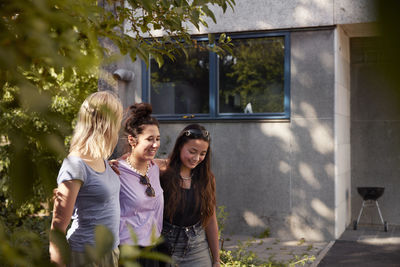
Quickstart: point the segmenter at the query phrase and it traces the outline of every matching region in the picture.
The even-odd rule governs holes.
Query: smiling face
[[[148,161],[154,159],[157,151],[160,146],[160,133],[158,127],[155,125],[145,125],[141,134],[139,134],[136,140],[131,140],[134,142],[134,146],[132,149],[134,156],[137,161]]]
[[[180,159],[182,163],[181,167],[181,171],[184,169],[188,170],[192,170],[193,169],[204,160],[205,156],[206,156],[209,145],[209,143],[201,139],[191,139],[182,146],[180,153]]]

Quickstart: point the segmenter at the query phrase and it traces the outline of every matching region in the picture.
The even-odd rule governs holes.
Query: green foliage
[[[249,248],[251,244],[251,240],[247,240],[249,241],[243,243],[239,240],[237,245],[237,249],[230,251],[226,251],[222,250],[220,253],[221,261],[223,264],[223,266],[262,266],[263,262],[257,257],[256,253],[252,252]]]
[[[50,221],[49,217],[35,217],[31,216],[17,219],[13,218],[7,218],[2,216],[0,223],[0,261],[3,266],[50,266],[48,252],[48,233],[47,229],[49,228]]]
[[[303,266],[308,263],[312,262],[316,259],[314,255],[301,255],[303,256],[293,255],[293,259],[291,259],[286,262],[274,260],[275,256],[273,253],[267,260],[263,260],[258,257],[256,253],[252,251],[250,247],[254,240],[249,239],[245,242],[238,241],[237,248],[234,250],[221,250],[220,254],[222,266],[229,267],[240,267],[245,266],[251,267],[255,266],[266,267],[286,267]]]
[[[37,86],[45,97],[35,100],[35,96],[29,97],[36,101],[47,101],[48,109],[31,109],[18,105],[20,88],[7,83],[3,88],[4,93],[0,99],[1,116],[0,121],[1,136],[0,151],[0,215],[2,219],[0,260],[6,266],[49,266],[48,245],[48,231],[50,224],[49,207],[51,203],[49,196],[56,185],[56,177],[61,160],[66,152],[65,148],[72,130],[72,122],[83,99],[89,94],[97,90],[97,74],[93,70],[78,74],[75,70],[68,74],[64,71],[57,75],[53,69],[33,67],[28,71],[24,72],[25,77],[30,81],[32,85]],[[60,240],[65,239],[65,234],[61,234]]]
[[[258,235],[258,238],[265,238],[270,236],[270,229],[267,227],[263,232]]]
[[[0,195],[17,205],[35,205],[44,201],[51,193],[56,184],[55,180],[61,159],[65,156],[68,137],[72,132],[72,122],[78,111],[80,104],[87,95],[97,90],[97,75],[93,70],[78,74],[74,71],[68,74],[64,71],[57,75],[53,69],[33,67],[28,71],[24,71],[24,75],[30,83],[40,89],[37,99],[33,96],[29,97],[31,105],[40,106],[42,102],[46,102],[46,108],[31,108],[18,104],[21,90],[18,86],[10,86],[8,82],[3,88],[4,93],[0,99],[0,107],[2,114],[0,118],[0,135],[5,141],[0,146],[0,181],[2,185]],[[9,198],[12,193],[13,199]]]
[[[114,242],[114,238],[111,231],[109,229],[102,225],[98,225],[95,229],[95,246],[88,246],[84,249],[86,249],[86,254],[88,255],[91,262],[99,262],[102,258],[107,252],[112,250],[113,242]]]
[[[221,265],[227,267],[253,267],[257,266],[264,267],[289,267],[302,266],[315,260],[315,256],[305,254],[300,256],[296,255],[292,255],[293,257],[289,260],[287,262],[283,262],[275,260],[275,255],[271,254],[267,260],[260,259],[256,253],[251,250],[251,246],[255,243],[256,239],[253,238],[243,242],[239,240],[237,243],[236,248],[232,250],[227,250],[221,249],[220,253]],[[219,236],[221,236],[224,228],[226,217],[227,219],[228,214],[225,210],[225,206],[218,206],[217,211],[217,220],[219,228]],[[259,238],[264,238],[270,236],[270,230],[268,227],[261,235]],[[305,239],[300,239],[298,245],[302,245],[305,241]],[[274,244],[278,244],[281,241],[277,238],[274,242]],[[313,248],[311,244],[307,249],[307,252]],[[263,240],[257,244],[259,245],[263,244]],[[266,250],[270,250],[273,248],[266,248]]]
[[[226,206],[219,206],[218,205],[216,214],[218,226],[218,236],[220,240],[222,237],[222,233],[225,227],[225,224],[228,216],[228,212],[225,211]]]
[[[62,159],[66,154],[74,118],[82,101],[91,93],[97,90],[98,67],[103,62],[115,60],[118,53],[130,55],[133,60],[138,56],[145,60],[151,55],[161,64],[160,56],[166,55],[173,59],[170,53],[176,49],[182,49],[185,54],[185,46],[192,43],[185,23],[191,23],[197,28],[207,25],[206,18],[216,19],[207,5],[216,5],[225,10],[234,5],[234,0],[173,1],[169,0],[129,0],[130,7],[124,5],[125,1],[117,0],[100,1],[94,0],[5,0],[0,2],[0,201],[1,222],[0,233],[0,262],[5,266],[48,266],[48,230],[50,223],[50,216],[36,216],[49,210],[51,190],[56,186],[56,176]],[[97,246],[92,251],[92,256],[97,257],[108,248],[110,242],[105,231],[99,230]],[[161,28],[167,34],[158,40],[150,32]],[[209,49],[220,51],[226,42],[209,45]],[[111,41],[118,49],[111,49],[105,39]],[[108,3],[105,9],[97,3]],[[123,29],[126,21],[130,29]],[[122,34],[129,31],[131,35]]]
[[[207,26],[206,18],[215,19],[207,5],[217,5],[225,11],[229,5],[233,8],[234,0],[173,1],[169,0],[130,0],[125,7],[125,1],[119,0],[100,1],[94,0],[73,1],[69,0],[5,0],[0,3],[0,114],[0,145],[2,150],[7,151],[7,157],[1,159],[2,178],[8,181],[7,188],[18,205],[32,198],[34,183],[40,183],[48,196],[54,183],[60,159],[65,155],[65,137],[71,133],[71,121],[83,99],[96,88],[95,83],[97,76],[92,74],[101,62],[115,60],[118,54],[129,54],[134,61],[138,57],[147,60],[151,54],[159,64],[163,64],[162,55],[168,55],[172,58],[172,50],[181,49],[184,53],[186,46],[193,43],[187,31],[186,22],[198,28],[202,25]],[[162,29],[166,34],[160,38],[153,37],[152,30]],[[220,51],[226,42],[213,44],[207,48]],[[109,40],[117,49],[111,48],[105,40]],[[105,9],[97,3],[107,3]]]
[[[141,250],[137,245],[121,245],[120,248],[121,249],[120,254],[120,263],[124,266],[138,266],[137,261],[138,258],[144,258],[156,260],[170,263],[173,260],[169,256],[152,250],[155,246],[159,245],[163,241],[162,237],[158,238],[156,236],[156,230],[154,226],[152,229],[151,242],[152,246],[148,246]],[[135,233],[132,228],[128,225],[129,229],[131,238],[134,244],[137,244],[137,237]]]
[[[390,0],[384,1],[374,0],[378,16],[378,29],[382,38],[381,39],[381,44],[385,52],[385,56],[389,59],[387,63],[389,63],[382,66],[381,70],[385,78],[391,83],[393,87],[397,97],[396,101],[400,102],[400,77],[398,67],[398,63],[400,59],[400,53],[399,49],[400,43],[400,29],[397,25],[398,17],[398,11],[400,7],[400,2],[396,0]]]

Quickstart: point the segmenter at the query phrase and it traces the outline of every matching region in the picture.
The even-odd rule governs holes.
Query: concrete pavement
[[[321,259],[317,266],[320,267],[334,267],[338,266],[343,267],[349,266],[350,267],[396,267],[400,266],[400,226],[389,226],[388,232],[383,232],[383,225],[359,225],[358,230],[348,229],[344,232],[340,239],[336,241],[326,254]]]
[[[267,262],[270,261],[276,264],[284,264],[302,258],[304,255],[316,257],[313,262],[307,262],[304,266],[313,267],[344,267],[348,266],[355,267],[400,267],[400,226],[395,226],[389,225],[388,232],[383,232],[383,225],[365,225],[359,224],[358,230],[347,229],[338,240],[329,242],[311,242],[303,239],[291,241],[282,241],[276,238],[256,238],[248,236],[225,236],[223,248],[226,250],[234,250],[240,248],[244,248],[248,251],[254,252],[260,260]]]
[[[319,256],[329,244],[329,242],[310,242],[304,239],[289,241],[283,241],[277,238],[257,238],[246,236],[234,235],[236,236],[225,236],[225,239],[223,247],[226,250],[236,250],[245,248],[245,250],[255,253],[259,259],[265,262],[272,262],[276,264],[285,264],[297,261],[303,258],[303,256],[314,256],[316,260]],[[306,262],[307,263],[304,265],[299,264],[295,266],[312,266],[312,262]]]

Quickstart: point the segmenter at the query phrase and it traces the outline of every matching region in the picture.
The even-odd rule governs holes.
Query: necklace
[[[126,161],[131,169],[135,172],[142,176],[146,176],[148,173],[149,168],[149,164],[147,163],[146,167],[146,171],[145,174],[143,174],[138,170],[134,167],[130,160],[130,159],[129,155],[126,159]]]
[[[184,180],[191,180],[193,176],[193,174],[191,174],[190,177],[183,177],[181,174],[180,177],[183,181]]]

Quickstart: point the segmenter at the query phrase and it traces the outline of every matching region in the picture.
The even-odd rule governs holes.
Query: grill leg
[[[375,203],[377,207],[381,221],[384,226],[385,224],[385,223],[382,216],[378,203],[377,199],[375,202]]]
[[[363,211],[365,203],[365,201],[363,200],[361,209],[360,210],[359,215],[357,220],[357,224],[358,224]]]

